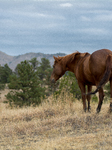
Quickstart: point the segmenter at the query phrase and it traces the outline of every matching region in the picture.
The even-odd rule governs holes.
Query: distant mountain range
[[[45,58],[49,60],[51,65],[52,66],[54,62],[54,60],[53,56],[63,56],[67,55],[64,53],[50,54],[36,53],[27,53],[22,55],[14,56],[7,55],[7,54],[1,51],[0,52],[0,65],[2,66],[6,64],[7,63],[9,67],[13,70],[16,68],[17,64],[18,64],[22,61],[26,60],[30,60],[35,57],[36,57],[39,62],[41,62],[41,58]]]

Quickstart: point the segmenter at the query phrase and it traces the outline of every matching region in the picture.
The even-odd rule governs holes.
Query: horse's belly
[[[83,68],[84,76],[85,80],[84,78],[85,82],[87,82],[88,84],[95,85],[95,81],[93,76],[90,70],[89,62],[89,58],[91,57],[88,57],[84,62]]]
[[[93,76],[91,75],[93,74],[88,73],[87,75],[87,71],[85,75],[84,74],[85,79],[83,80],[85,80],[85,84],[90,85],[95,85],[95,81]]]

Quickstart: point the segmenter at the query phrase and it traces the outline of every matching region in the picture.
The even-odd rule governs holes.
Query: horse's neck
[[[75,75],[77,67],[79,62],[80,62],[81,58],[79,58],[77,59],[72,62],[67,64],[68,70],[69,71],[73,72]]]

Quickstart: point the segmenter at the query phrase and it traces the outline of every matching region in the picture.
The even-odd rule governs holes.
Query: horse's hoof
[[[88,112],[91,113],[91,108],[92,107],[88,108]]]
[[[109,111],[109,113],[112,113],[112,108],[110,108]]]
[[[97,108],[96,110],[96,114],[99,114],[100,110],[100,109]]]

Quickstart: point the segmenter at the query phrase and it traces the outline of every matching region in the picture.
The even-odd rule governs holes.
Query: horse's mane
[[[77,53],[78,54],[79,54],[78,50],[77,52],[64,56],[60,59],[62,61],[63,65],[65,65],[72,62],[74,59]]]
[[[70,63],[75,59],[76,55],[78,55],[83,58],[84,58],[88,55],[91,55],[88,53],[81,53],[77,51],[71,54],[69,54],[65,56],[59,57],[59,55],[56,59],[61,62],[61,63],[63,66],[64,67],[69,63]],[[82,55],[79,55],[80,54]]]

